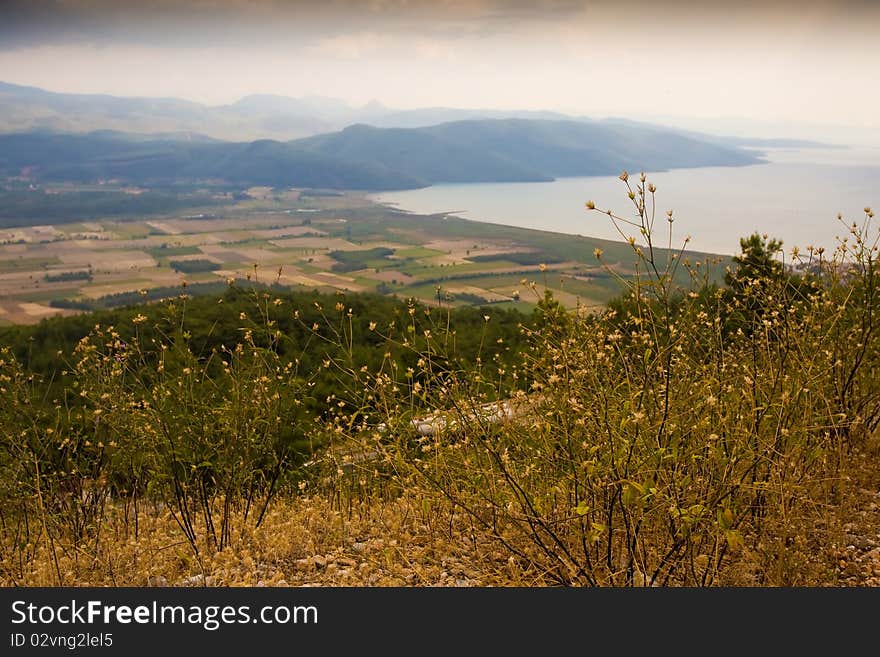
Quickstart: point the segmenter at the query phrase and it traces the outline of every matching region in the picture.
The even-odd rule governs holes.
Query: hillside
[[[557,176],[612,175],[623,169],[653,170],[680,167],[749,165],[761,161],[752,153],[656,129],[567,121],[509,119],[460,121],[423,128],[379,128],[358,124],[337,132],[294,141],[219,142],[204,138],[184,139],[161,135],[154,139],[128,136],[106,131],[81,135],[35,132],[0,136],[0,175],[19,176],[38,181],[92,181],[109,178],[142,185],[187,181],[223,181],[231,184],[376,190],[413,188],[443,182],[502,182],[547,181]]]
[[[387,170],[379,163],[354,163],[301,150],[289,144],[267,140],[241,143],[179,140],[175,139],[132,139],[102,132],[83,135],[28,133],[0,136],[0,176],[21,176],[38,181],[60,181],[87,182],[110,179],[149,185],[216,180],[244,186],[256,185],[367,189],[396,189],[424,186],[426,182],[402,172]]]
[[[760,161],[752,153],[655,128],[559,120],[485,119],[452,122],[421,128],[377,128],[365,125],[355,125],[337,133],[313,137],[293,142],[296,147],[330,157],[339,157],[349,161],[380,163],[390,169],[407,171],[432,182],[537,181],[563,176],[614,175],[623,170],[653,170],[684,167],[748,165]]]
[[[412,129],[390,128],[385,129],[359,124],[347,128],[340,132],[313,137],[293,142],[294,146],[309,152],[356,162],[377,162],[393,170],[410,172],[432,183],[440,182],[543,181],[551,179],[550,175],[520,159],[510,157],[502,151],[482,147],[457,138],[458,134],[422,128]],[[478,134],[493,127],[490,121],[474,121],[469,127]]]
[[[136,132],[140,131],[155,132],[182,130],[196,130],[210,121],[216,121],[209,108],[198,103],[175,98],[135,98],[96,94],[72,94],[51,92],[36,87],[24,86],[0,82],[0,130],[7,132],[41,129],[60,131],[85,132],[102,128]]]

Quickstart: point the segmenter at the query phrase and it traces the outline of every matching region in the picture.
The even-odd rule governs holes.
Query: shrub
[[[672,250],[673,213],[667,213],[665,248],[657,247],[654,188],[642,174],[635,186],[623,175],[634,216],[604,212],[631,246],[638,266],[618,304],[597,315],[572,314],[545,297],[519,368],[486,362],[469,369],[449,367],[447,333],[435,331],[423,345],[404,339],[401,345],[417,352],[419,368],[404,373],[389,367],[362,378],[368,404],[355,424],[341,414],[330,428],[337,436],[336,462],[348,466],[329,473],[334,486],[353,495],[418,491],[425,519],[469,517],[476,532],[489,533],[524,571],[557,583],[619,586],[700,585],[735,582],[800,584],[811,576],[802,568],[806,536],[826,505],[838,503],[846,460],[880,422],[878,376],[876,240],[868,239],[869,223],[856,227],[829,261],[820,248],[796,258],[810,277],[795,276],[776,260],[781,243],[749,237],[724,289],[709,284],[709,263],[689,263],[683,249]],[[689,286],[675,283],[681,267],[689,274]]]

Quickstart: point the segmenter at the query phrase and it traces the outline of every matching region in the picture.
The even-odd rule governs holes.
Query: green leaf
[[[576,514],[580,516],[584,516],[589,512],[590,508],[585,501],[580,501],[574,510]]]
[[[743,540],[741,535],[738,531],[732,530],[725,530],[725,536],[726,540],[731,549],[735,549],[743,544]]]

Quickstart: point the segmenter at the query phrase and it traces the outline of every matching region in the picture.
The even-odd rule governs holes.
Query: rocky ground
[[[264,586],[438,586],[447,587],[548,585],[538,574],[525,572],[498,546],[486,540],[451,542],[447,538],[432,540],[428,527],[412,524],[391,532],[369,521],[350,524],[354,533],[337,544],[315,545],[315,554],[293,555],[282,563],[258,565],[249,585]],[[832,534],[841,538],[807,555],[810,571],[830,573],[828,581],[806,583],[807,586],[880,587],[880,471],[875,486],[869,488],[859,485],[850,494],[846,517],[829,519],[832,531],[821,530],[810,542],[816,545]],[[205,577],[197,575],[179,579],[173,583],[181,586],[228,585],[228,578],[216,574]],[[752,578],[735,576],[733,585],[753,585],[759,582]],[[164,578],[151,584],[168,585]],[[806,585],[804,579],[796,579],[798,586]]]
[[[3,559],[0,586],[58,586],[82,586],[441,586],[445,587],[553,585],[553,581],[514,558],[464,514],[441,513],[418,496],[387,502],[333,502],[325,495],[279,499],[259,528],[236,525],[231,541],[235,548],[214,553],[206,549],[196,557],[169,516],[160,509],[142,511],[137,536],[120,515],[109,523],[96,552],[59,549],[54,559],[45,544],[37,549],[27,564]],[[803,526],[793,529],[791,544],[770,543],[765,555],[757,552],[739,554],[718,583],[730,586],[753,586],[757,585],[863,587],[880,586],[880,471],[876,451],[849,456],[852,476],[824,507],[804,511]]]
[[[831,546],[831,552],[838,562],[838,575],[841,586],[865,586],[876,587],[880,586],[880,491],[862,488],[858,491],[860,498],[856,515],[852,520],[844,523],[843,528],[846,533],[844,544]]]

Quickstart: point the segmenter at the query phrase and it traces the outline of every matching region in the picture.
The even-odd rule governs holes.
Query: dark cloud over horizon
[[[319,2],[274,2],[270,0],[210,0],[182,3],[159,0],[124,3],[106,0],[6,0],[1,4],[0,49],[30,47],[47,44],[91,43],[99,45],[119,43],[191,45],[240,44],[259,39],[283,40],[292,36],[310,39],[358,30],[447,32],[452,29],[499,29],[525,21],[540,22],[573,15],[583,10],[585,3],[574,1],[517,2],[399,1],[360,2],[355,0],[330,0]]]
[[[778,28],[783,34],[788,27],[817,16],[828,27],[848,26],[857,33],[880,20],[880,4],[869,0],[770,0],[762,2],[704,3],[681,0],[652,1],[574,0],[299,0],[196,0],[184,3],[171,0],[140,0],[132,3],[115,0],[1,0],[0,7],[0,50],[62,44],[128,44],[193,46],[252,43],[257,40],[281,41],[292,38],[312,40],[325,36],[367,30],[382,32],[418,32],[451,36],[462,31],[469,34],[515,30],[540,30],[544,24],[569,21],[575,24],[598,25],[621,31],[621,36],[653,24],[660,26],[676,24],[707,28],[743,25]]]

